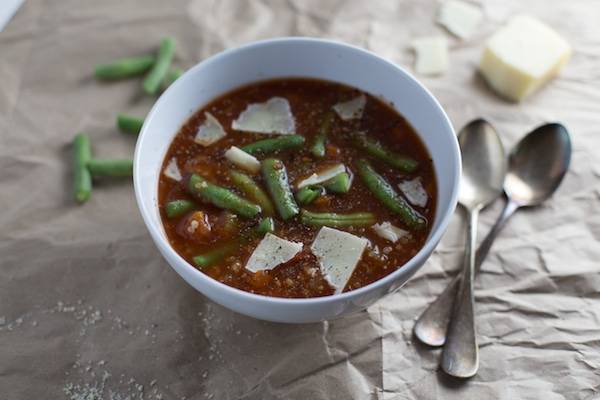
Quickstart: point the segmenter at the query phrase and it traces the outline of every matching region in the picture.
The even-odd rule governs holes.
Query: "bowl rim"
[[[309,37],[280,37],[250,42],[236,47],[224,50],[209,57],[196,64],[185,72],[183,76],[164,91],[152,107],[146,118],[136,144],[134,155],[134,166],[133,177],[136,200],[146,227],[163,256],[169,255],[183,265],[193,277],[200,280],[225,294],[235,296],[243,300],[266,302],[279,305],[297,306],[336,303],[342,301],[349,301],[395,281],[401,274],[411,276],[423,266],[430,253],[434,250],[446,230],[457,204],[461,167],[461,158],[459,146],[455,131],[447,114],[432,93],[411,74],[403,68],[389,60],[361,47],[335,40]],[[394,69],[400,74],[404,75],[410,83],[425,93],[432,106],[441,114],[444,131],[452,133],[455,139],[448,151],[452,152],[453,158],[457,161],[453,172],[454,184],[451,189],[450,200],[446,210],[440,215],[437,229],[432,230],[425,243],[415,255],[393,272],[365,286],[346,292],[326,296],[305,298],[289,298],[270,296],[248,292],[223,283],[198,270],[176,252],[151,219],[150,210],[146,208],[143,201],[140,187],[142,183],[140,162],[142,158],[141,151],[148,129],[162,104],[166,101],[166,94],[181,85],[185,84],[185,76],[193,75],[206,66],[241,51],[247,51],[286,42],[326,45],[340,48],[357,53],[362,57],[369,57]],[[170,257],[165,257],[168,265],[179,273],[171,263]]]

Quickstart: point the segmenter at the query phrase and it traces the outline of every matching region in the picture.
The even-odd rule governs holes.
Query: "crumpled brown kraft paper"
[[[595,0],[547,1],[490,0],[481,3],[487,17],[473,38],[461,43],[434,23],[437,2],[420,0],[336,1],[183,1],[28,1],[0,35],[0,387],[0,399],[70,399],[75,400],[182,399],[594,399],[600,391],[600,111],[600,6]],[[461,383],[445,377],[437,368],[440,352],[418,344],[410,335],[415,318],[442,289],[460,264],[463,239],[463,218],[458,212],[446,236],[426,266],[397,293],[385,298],[365,312],[338,320],[308,325],[282,325],[253,320],[216,306],[183,282],[163,261],[150,240],[138,213],[130,181],[97,183],[90,202],[80,207],[71,202],[69,142],[79,130],[90,134],[97,157],[131,157],[136,139],[117,132],[113,124],[118,111],[143,116],[154,100],[141,95],[139,79],[101,85],[91,77],[94,64],[120,57],[152,52],[164,34],[177,37],[177,65],[185,67],[224,49],[258,39],[287,35],[325,36],[365,47],[410,69],[413,57],[408,45],[414,37],[435,34],[450,38],[450,68],[442,77],[420,79],[440,100],[457,128],[475,117],[486,117],[498,127],[507,148],[538,123],[560,120],[572,131],[574,150],[571,169],[555,198],[538,209],[518,212],[496,242],[477,284],[477,319],[482,363],[477,377]],[[572,43],[575,54],[560,78],[521,105],[505,103],[489,91],[475,71],[483,40],[512,14],[531,13],[555,27]],[[479,231],[484,235],[502,208],[499,201],[483,213]]]

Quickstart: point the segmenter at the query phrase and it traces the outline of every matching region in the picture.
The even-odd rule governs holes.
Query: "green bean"
[[[115,80],[143,74],[153,66],[155,62],[155,56],[142,56],[140,57],[132,57],[119,59],[107,64],[102,64],[95,66],[95,76],[100,79],[107,80]]]
[[[187,200],[176,200],[166,203],[165,210],[168,218],[176,218],[181,216],[185,214],[194,208],[194,202]]]
[[[171,37],[164,37],[161,41],[156,60],[152,67],[152,68],[143,81],[143,88],[146,93],[150,95],[155,94],[158,90],[162,81],[165,77],[169,69],[175,50],[175,40]]]
[[[334,193],[346,193],[350,190],[351,184],[351,179],[348,173],[344,172],[335,176],[322,184],[325,189],[329,192]]]
[[[311,203],[319,197],[322,193],[322,188],[316,187],[306,186],[296,192],[295,197],[299,205],[306,205]]]
[[[328,213],[314,213],[303,209],[301,210],[300,219],[301,223],[312,226],[327,226],[336,228],[345,227],[357,227],[373,225],[376,221],[374,213],[364,212],[348,214]]]
[[[399,215],[401,219],[409,228],[416,229],[423,229],[427,224],[426,219],[411,207],[393,188],[387,181],[372,168],[368,161],[362,159],[357,162],[358,172],[359,175],[367,187],[380,202],[391,211]]]
[[[358,133],[354,133],[352,136],[353,142],[356,146],[363,150],[368,154],[390,165],[395,168],[408,173],[414,172],[418,167],[418,162],[410,157],[403,156],[385,149],[377,140],[367,137],[366,134]]]
[[[73,193],[74,199],[79,203],[83,203],[87,201],[91,195],[92,185],[90,172],[87,167],[87,163],[91,158],[91,146],[89,138],[84,134],[81,133],[76,135],[72,143],[73,149],[73,169],[74,167]]]
[[[233,241],[209,251],[206,253],[193,257],[193,261],[198,267],[205,268],[215,264],[234,252],[239,246],[239,241]]]
[[[269,218],[263,218],[258,224],[255,228],[256,235],[257,234],[263,236],[267,233],[271,232],[272,233],[273,232],[275,228],[274,221],[272,218],[268,217]]]
[[[241,190],[248,198],[260,206],[265,215],[274,215],[274,208],[272,203],[268,196],[260,186],[249,176],[243,173],[231,170],[230,176],[235,186]]]
[[[243,217],[252,218],[261,212],[261,207],[245,199],[240,197],[231,191],[227,189],[211,183],[199,175],[194,174],[189,178],[188,188],[189,192],[204,201],[212,204],[219,208],[226,209]]]
[[[87,166],[92,176],[99,177],[107,176],[110,177],[131,177],[133,174],[133,160],[117,159],[113,160],[95,159],[88,160]]]
[[[313,144],[310,150],[313,156],[320,158],[323,158],[325,155],[325,144],[330,131],[332,123],[334,119],[334,112],[329,111],[324,114],[322,119],[316,136]]]
[[[144,122],[144,119],[123,114],[117,114],[117,125],[122,132],[134,134],[136,135],[140,133]]]
[[[280,136],[276,138],[271,138],[258,141],[241,147],[241,150],[253,155],[272,153],[277,151],[300,148],[305,142],[305,138],[300,135],[290,135],[286,136]]]
[[[275,205],[282,219],[287,220],[299,213],[299,208],[295,201],[289,185],[285,166],[282,161],[273,158],[263,160],[261,164],[261,171],[268,190]]]
[[[165,90],[178,79],[183,75],[184,71],[183,69],[174,67],[176,68],[171,68],[163,80],[161,84],[162,86],[162,90]]]

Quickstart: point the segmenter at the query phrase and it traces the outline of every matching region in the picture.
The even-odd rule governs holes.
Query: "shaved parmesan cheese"
[[[334,166],[326,169],[317,173],[314,173],[307,178],[301,181],[297,184],[297,188],[300,189],[304,187],[318,184],[326,181],[336,176],[341,173],[346,172],[346,167],[342,164],[338,164]]]
[[[226,158],[234,164],[241,168],[253,173],[257,173],[260,169],[260,162],[258,159],[235,146],[231,146],[224,154]]]
[[[322,274],[335,290],[335,293],[341,293],[345,287],[361,257],[364,250],[368,243],[367,239],[356,236],[346,232],[327,227],[322,227],[311,246],[311,252],[318,258]]]
[[[251,255],[245,267],[248,271],[255,272],[262,270],[270,270],[281,264],[293,259],[297,253],[301,251],[303,247],[303,243],[292,242],[278,237],[268,232]]]
[[[176,181],[181,181],[182,177],[181,173],[178,167],[176,158],[174,156],[169,162],[163,172],[165,176]]]
[[[460,38],[464,39],[470,37],[483,19],[483,14],[480,8],[472,4],[456,0],[450,0],[442,3],[438,13],[437,22],[444,26],[449,31]]]
[[[425,207],[428,201],[428,195],[424,188],[420,176],[414,179],[409,181],[404,181],[398,184],[398,186],[405,196],[410,203],[417,206],[421,207]]]
[[[508,99],[515,101],[520,101],[541,87],[558,74],[571,56],[571,48],[565,39],[558,34],[555,30],[536,19],[525,15],[519,15],[510,19],[507,25],[494,34],[488,41],[480,60],[480,70],[487,81],[496,92]]]
[[[376,234],[383,238],[392,242],[395,242],[401,238],[411,234],[407,231],[392,225],[390,222],[387,221],[380,224],[376,224],[372,226],[372,228]]]
[[[295,121],[291,111],[291,108],[287,99],[280,97],[274,97],[263,103],[258,103],[250,104],[232,123],[232,129],[258,133],[287,135],[295,133]]]
[[[416,57],[415,70],[419,73],[427,75],[434,75],[443,73],[448,68],[448,46],[444,37],[424,37],[413,41],[413,47],[416,53]]]
[[[227,135],[224,129],[217,119],[211,114],[207,112],[205,112],[206,121],[199,127],[196,135],[194,139],[195,142],[204,146],[208,146],[216,142]]]
[[[342,120],[360,119],[362,116],[366,102],[366,95],[361,95],[349,101],[339,103],[333,106],[333,109]]]

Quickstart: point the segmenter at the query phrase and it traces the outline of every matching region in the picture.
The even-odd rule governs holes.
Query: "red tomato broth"
[[[259,161],[271,156],[282,160],[286,167],[290,184],[294,188],[297,182],[327,165],[342,163],[354,174],[350,191],[345,194],[327,194],[304,208],[314,212],[373,212],[379,223],[387,221],[398,227],[408,230],[397,215],[385,208],[371,193],[356,174],[355,160],[367,158],[376,170],[400,193],[397,184],[403,180],[420,177],[429,198],[425,208],[412,206],[428,220],[427,228],[418,232],[411,232],[410,240],[400,239],[396,244],[380,237],[369,227],[338,228],[366,238],[374,247],[366,249],[344,291],[360,288],[380,279],[401,267],[421,249],[429,233],[435,216],[437,189],[433,164],[427,149],[408,122],[389,105],[368,94],[362,118],[348,121],[336,117],[328,137],[325,159],[314,159],[309,150],[323,114],[335,104],[352,99],[363,92],[353,88],[326,81],[296,78],[288,78],[259,82],[239,88],[214,100],[198,111],[186,122],[175,137],[166,154],[162,170],[174,156],[183,175],[182,182],[177,182],[161,174],[159,181],[159,204],[162,221],[171,246],[193,266],[193,257],[229,242],[235,237],[251,236],[250,232],[259,219],[237,218],[238,226],[234,236],[216,232],[210,244],[186,239],[181,233],[181,221],[190,215],[170,219],[166,216],[165,205],[171,200],[186,199],[196,202],[196,211],[201,210],[211,218],[222,215],[223,211],[212,205],[198,201],[186,191],[187,180],[192,173],[197,173],[214,183],[227,188],[244,197],[231,182],[229,171],[237,168],[224,158],[224,152],[233,145],[239,147],[263,139],[276,136],[234,131],[230,125],[249,104],[264,102],[275,96],[286,98],[289,102],[296,122],[296,133],[306,137],[306,142],[301,150],[289,150],[258,157]],[[250,272],[243,267],[262,238],[255,237],[237,244],[237,251],[217,264],[201,269],[204,273],[225,284],[253,293],[279,297],[319,297],[333,294],[334,290],[320,272],[318,260],[310,251],[310,246],[320,228],[302,225],[297,216],[285,222],[274,214],[275,226],[274,234],[284,239],[304,243],[304,249],[291,260],[269,271]],[[366,132],[368,136],[379,140],[387,149],[417,160],[420,167],[412,174],[403,173],[353,147],[347,135],[357,130]],[[210,112],[222,125],[227,133],[226,137],[207,147],[193,142],[198,128],[204,121],[206,111]],[[250,176],[265,190],[260,173]],[[376,246],[380,250],[378,255],[373,250]]]

